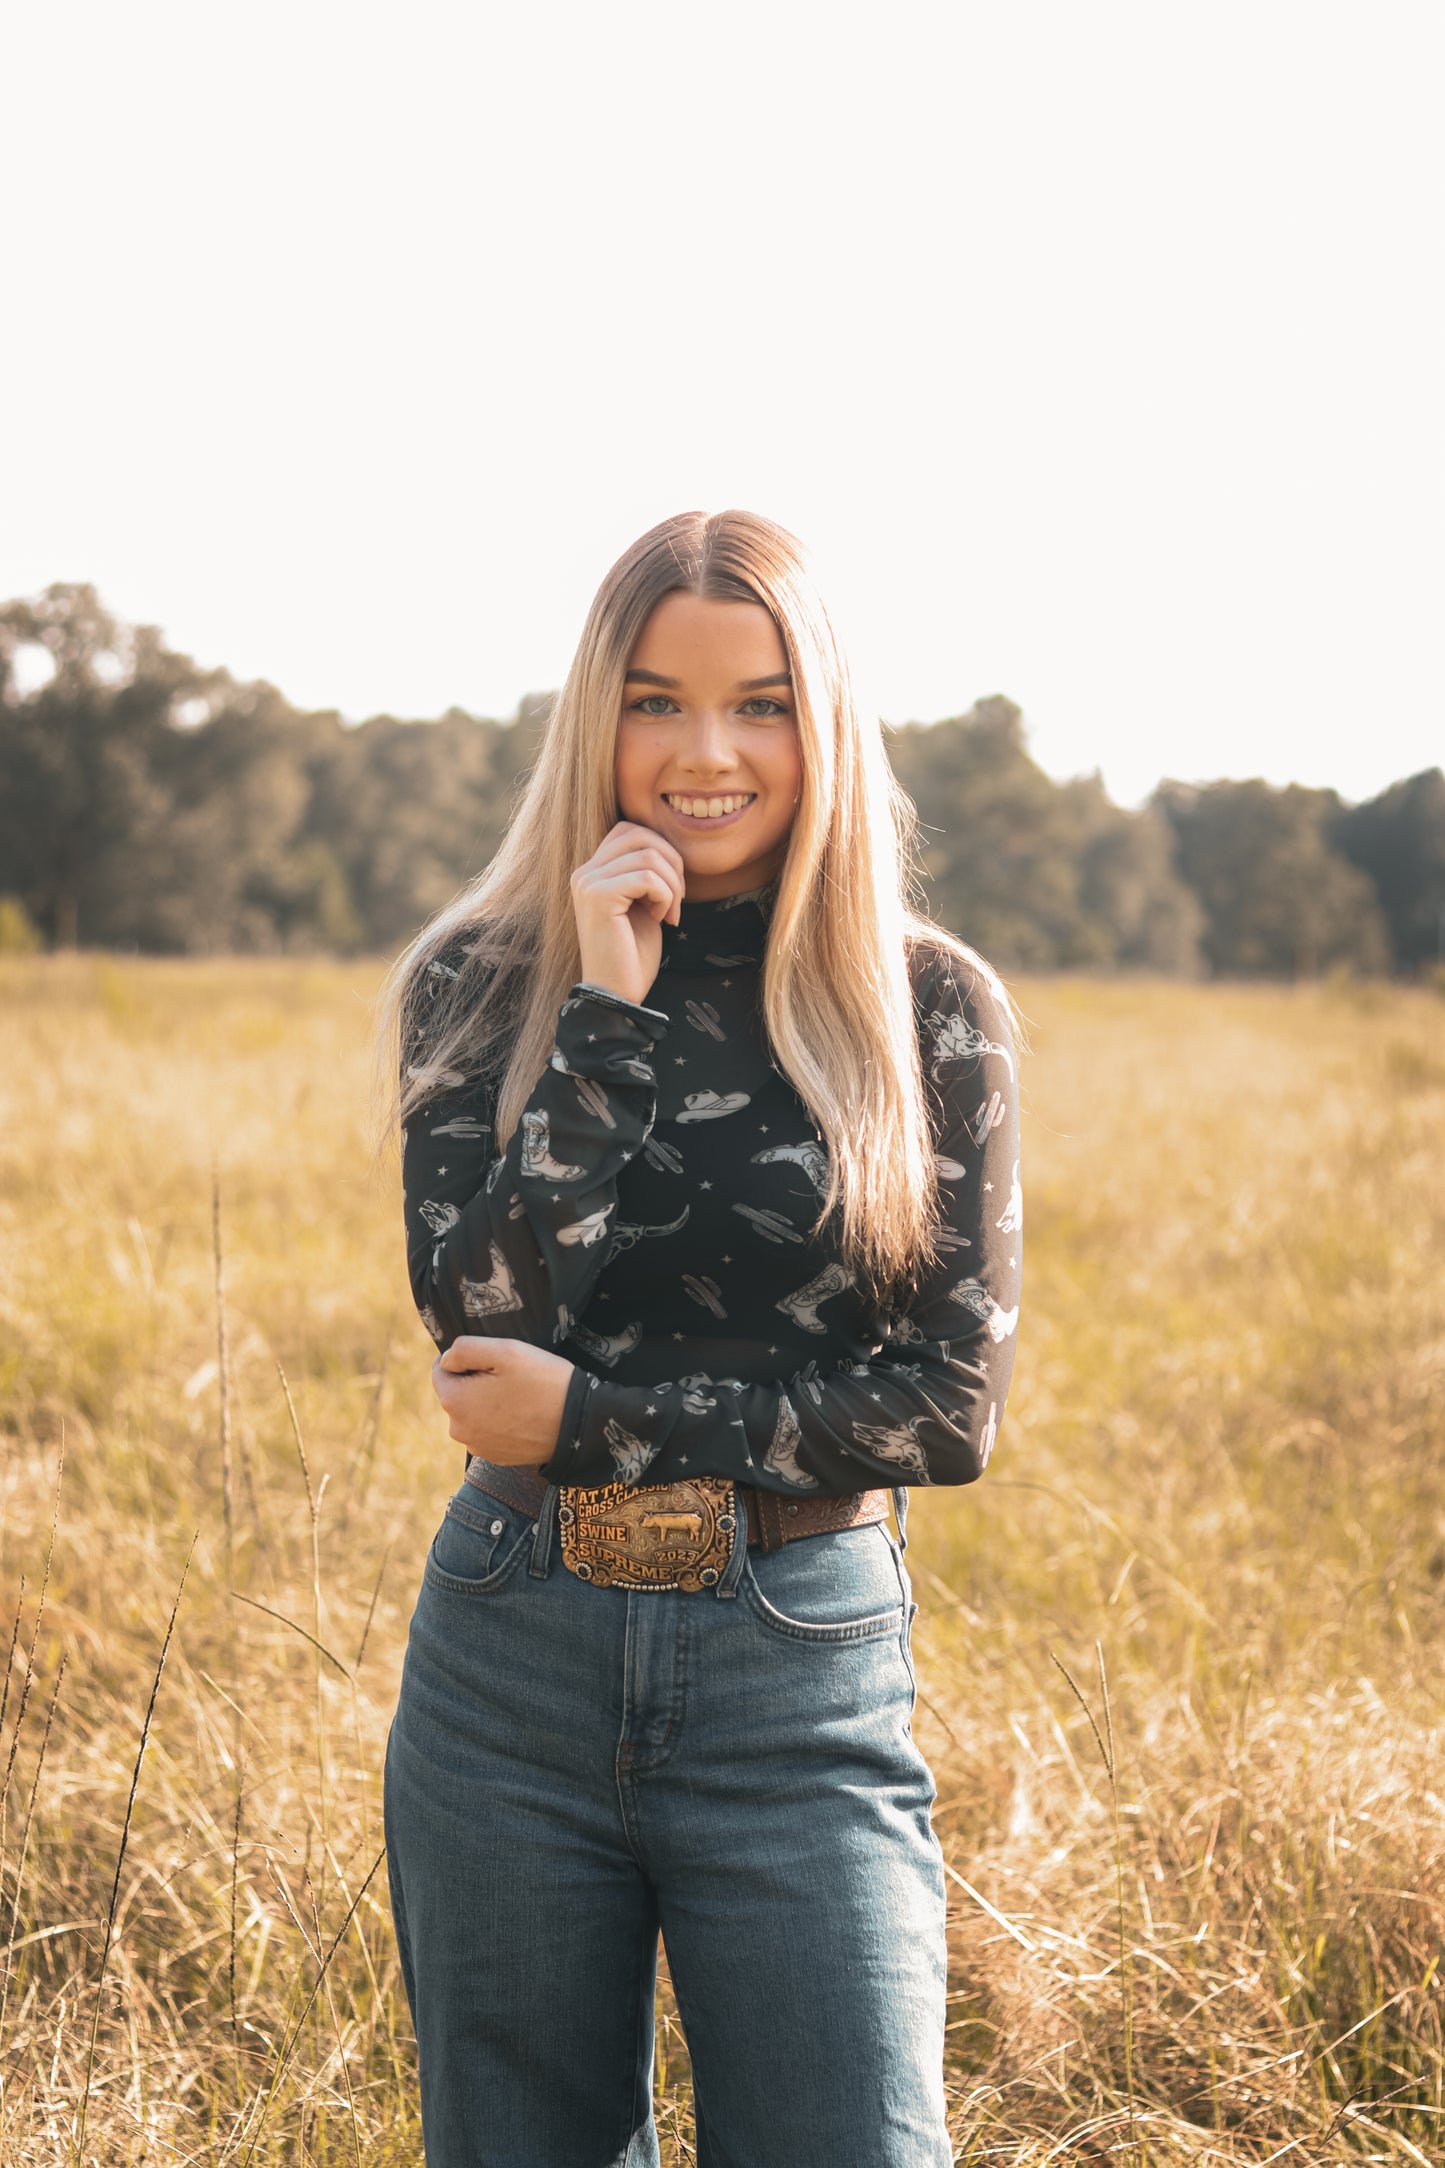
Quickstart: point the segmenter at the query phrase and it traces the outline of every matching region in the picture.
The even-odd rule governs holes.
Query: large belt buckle
[[[616,1483],[598,1487],[560,1486],[557,1515],[564,1565],[579,1578],[595,1586],[694,1592],[717,1585],[727,1564],[738,1523],[738,1502],[731,1479],[705,1477],[666,1485],[632,1486]]]

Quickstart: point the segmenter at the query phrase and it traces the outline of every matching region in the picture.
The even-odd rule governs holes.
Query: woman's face
[[[702,900],[745,892],[768,881],[781,865],[802,779],[796,711],[785,649],[773,616],[759,603],[710,600],[674,591],[655,607],[629,660],[617,745],[616,784],[620,816],[661,832],[683,857],[686,895]],[[722,808],[743,799],[736,811]]]

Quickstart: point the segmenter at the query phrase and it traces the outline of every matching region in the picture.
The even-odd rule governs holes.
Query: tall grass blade
[[[78,2127],[72,2154],[77,2165],[82,2161],[105,1979],[111,1950],[120,1885],[143,1762],[160,1687],[189,1568],[200,1533],[197,1528],[188,1548],[153,1678],[130,1785],[108,1909],[100,1969],[97,1977]]]

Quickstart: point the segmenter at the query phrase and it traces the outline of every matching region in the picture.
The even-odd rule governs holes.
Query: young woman
[[[430,2168],[640,2168],[659,2159],[650,2098],[656,1954],[660,1931],[690,2051],[702,2168],[940,2168],[951,2160],[942,2075],[946,1907],[930,1774],[912,1738],[911,1591],[901,1554],[908,1487],[971,1482],[988,1462],[1010,1381],[1021,1268],[1016,1057],[1006,994],[982,960],[908,907],[905,870],[915,814],[890,774],[878,724],[857,714],[845,663],[795,538],[763,517],[730,512],[669,519],[632,546],[604,579],[508,835],[487,870],[413,943],[388,980],[383,1045],[398,1074],[409,1267],[420,1314],[441,1352],[432,1378],[468,1465],[426,1561],[386,1763],[386,1826],[393,1912],[419,2047],[425,2149]]]

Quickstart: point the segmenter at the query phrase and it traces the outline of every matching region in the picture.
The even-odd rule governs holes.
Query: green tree
[[[1332,839],[1345,856],[1369,877],[1387,920],[1396,969],[1410,970],[1445,961],[1445,773],[1437,766],[1393,785],[1372,800],[1342,810],[1332,824]]]
[[[922,813],[920,865],[932,913],[1002,968],[1140,967],[1187,974],[1198,968],[1200,912],[1172,865],[1173,834],[1153,810],[1131,815],[1112,805],[1097,774],[1058,784],[1044,773],[1027,753],[1020,709],[1003,696],[980,700],[967,714],[931,725],[908,724],[889,733],[889,751],[895,773]]]
[[[0,606],[0,747],[5,787],[0,797],[0,885],[18,896],[47,939],[58,948],[112,939],[111,910],[115,899],[144,887],[147,864],[162,846],[167,805],[154,773],[155,752],[177,702],[198,693],[203,682],[189,658],[168,652],[154,627],[124,627],[105,610],[92,586],[55,583],[41,597]],[[54,668],[48,682],[26,697],[16,687],[15,652],[26,645],[45,650]]]
[[[329,851],[345,874],[361,941],[370,949],[391,949],[410,938],[470,877],[485,867],[501,840],[511,801],[506,757],[516,743],[508,727],[452,709],[435,723],[405,722],[384,715],[331,734],[312,765],[306,838]]]
[[[1281,790],[1259,779],[1192,785],[1161,783],[1154,799],[1176,831],[1180,870],[1202,904],[1205,916],[1204,948],[1212,972],[1222,975],[1311,976],[1340,963],[1370,973],[1389,968],[1389,941],[1385,920],[1369,879],[1332,847],[1328,836],[1342,806],[1336,792],[1291,785]]]

